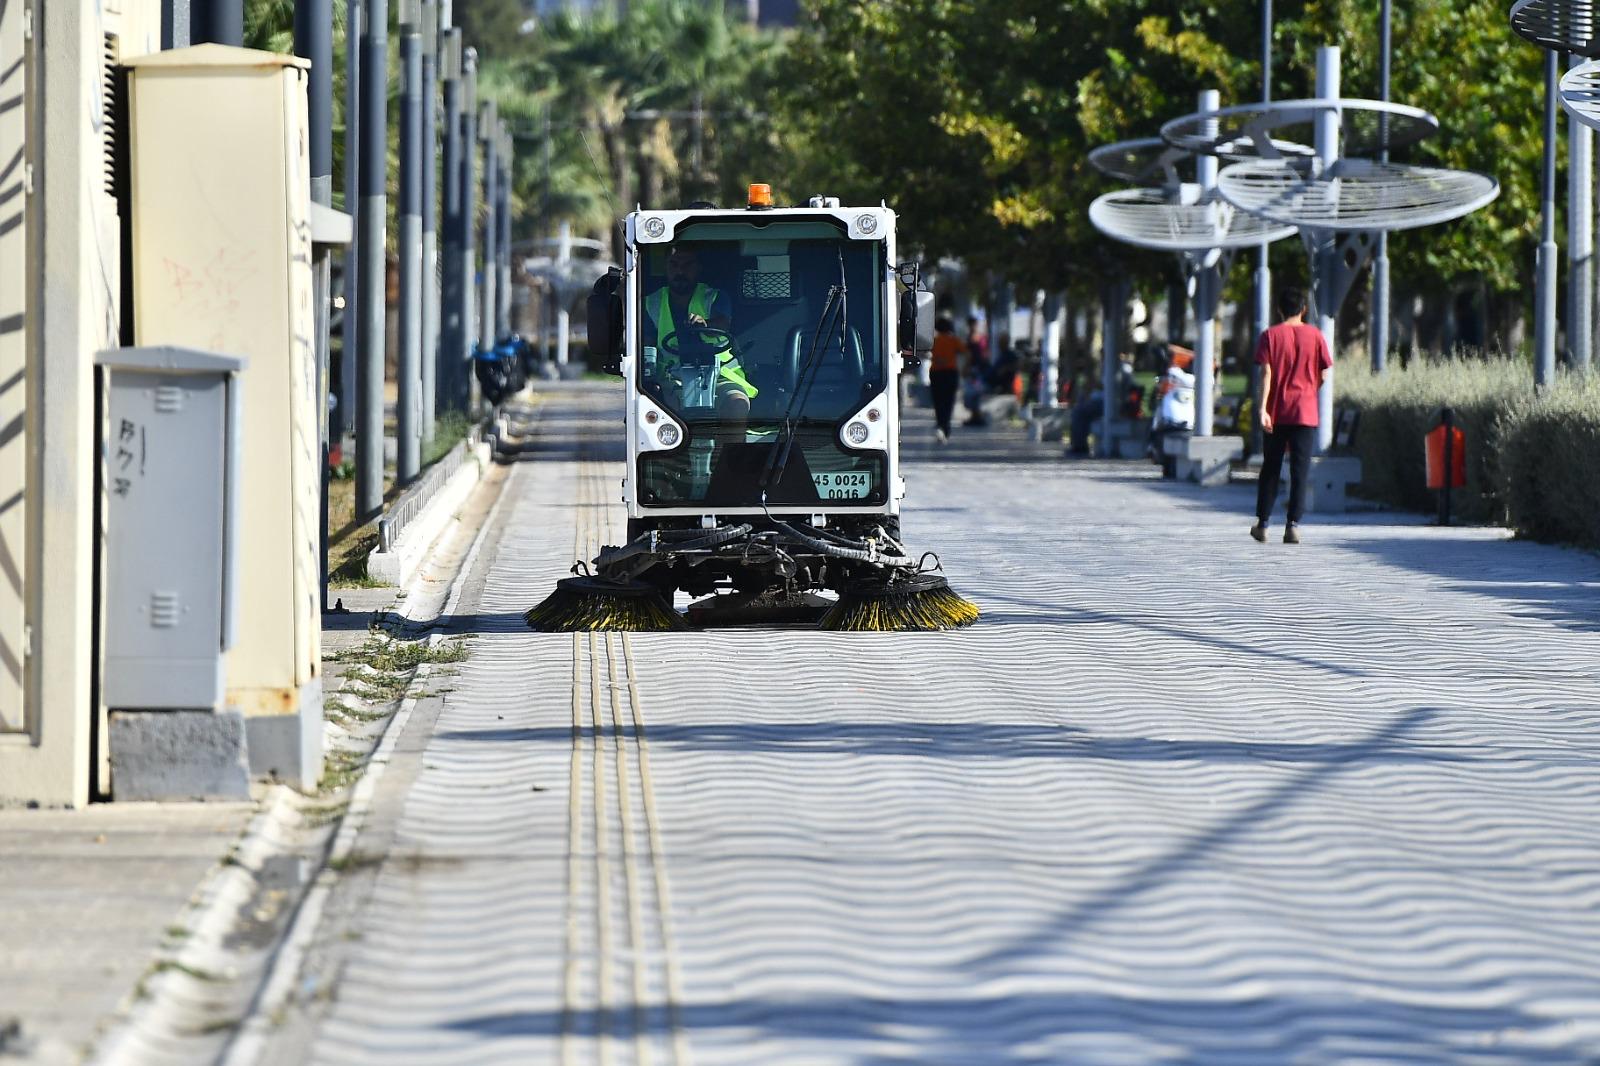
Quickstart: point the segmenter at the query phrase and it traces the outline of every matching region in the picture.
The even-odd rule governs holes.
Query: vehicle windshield
[[[849,240],[829,221],[698,223],[683,227],[672,244],[641,247],[638,388],[684,424],[687,435],[673,450],[640,455],[640,502],[655,506],[759,504],[765,478],[769,504],[876,503],[886,498],[885,452],[847,449],[838,438],[842,423],[885,387],[882,310],[882,244]]]

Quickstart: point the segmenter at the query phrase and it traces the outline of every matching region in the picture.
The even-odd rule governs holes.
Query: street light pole
[[[386,324],[386,262],[385,255],[387,112],[387,0],[367,0],[361,47],[361,73],[358,232],[358,274],[360,323],[358,329],[356,429],[356,514],[358,521],[374,517],[382,507],[384,459],[383,419]]]
[[[1369,335],[1370,364],[1374,373],[1383,373],[1386,369],[1389,334],[1390,288],[1387,231],[1379,231],[1373,261],[1372,301]],[[1391,29],[1392,19],[1391,0],[1382,0],[1380,15],[1380,98],[1385,104],[1391,100]],[[1389,159],[1387,115],[1380,115],[1380,162],[1387,163]]]
[[[443,246],[441,266],[441,332],[437,365],[437,394],[440,405],[452,410],[457,409],[456,379],[464,356],[465,330],[462,301],[462,188],[461,183],[462,125],[462,48],[460,30],[450,28],[445,33],[441,49],[443,109],[443,194],[442,198]]]
[[[1546,54],[1545,73],[1544,147],[1541,198],[1541,238],[1536,257],[1535,385],[1541,387],[1552,384],[1555,377],[1557,253],[1555,226],[1557,107],[1559,70],[1559,53],[1550,49]]]
[[[311,201],[329,207],[332,202],[332,0],[296,0],[294,12],[294,54],[311,61],[308,76],[308,151]],[[326,602],[328,543],[328,478],[329,414],[327,407],[330,376],[330,346],[329,325],[331,272],[330,251],[327,245],[313,245],[314,317],[314,337],[320,446],[319,450],[320,570],[324,606]]]
[[[1318,280],[1314,288],[1317,324],[1323,335],[1330,353],[1336,353],[1337,304],[1333,297],[1334,283],[1339,267],[1337,243],[1328,239],[1319,253],[1315,269]],[[1314,135],[1315,164],[1319,173],[1326,173],[1341,156],[1339,111],[1330,108],[1319,110],[1315,120]],[[1340,97],[1340,49],[1336,46],[1321,46],[1316,50],[1315,91],[1317,99],[1330,100]],[[1330,367],[1324,375],[1318,398],[1319,423],[1315,451],[1318,455],[1325,453],[1332,444],[1333,420],[1334,370]]]
[[[243,45],[243,0],[193,0],[190,9],[190,44],[214,43],[238,47]]]
[[[461,320],[460,347],[452,373],[456,381],[456,402],[459,410],[471,411],[474,379],[470,362],[475,329],[475,255],[477,199],[476,176],[477,134],[476,49],[467,48],[463,58],[461,109],[460,178],[461,220],[459,233],[461,257]]]
[[[497,245],[500,259],[499,266],[500,275],[497,287],[498,307],[497,334],[502,336],[512,333],[511,236],[511,183],[512,139],[505,123],[500,122],[499,171],[499,200]]]
[[[1251,357],[1248,361],[1249,390],[1252,397],[1256,394],[1259,380],[1259,369],[1255,364],[1253,348],[1270,324],[1271,290],[1271,274],[1269,260],[1269,245],[1264,242],[1258,248],[1254,284],[1253,329]],[[1261,91],[1263,104],[1271,101],[1272,35],[1273,16],[1271,0],[1262,0],[1261,47],[1262,82]],[[1252,403],[1251,425],[1248,439],[1251,456],[1261,454],[1262,445],[1260,421],[1260,412],[1255,410],[1256,404]]]
[[[435,0],[423,0],[420,127],[421,159],[421,236],[422,278],[420,392],[421,415],[419,429],[421,446],[425,450],[433,444],[437,410],[436,387],[440,316],[440,293],[438,273],[437,204],[437,148],[436,67],[439,40],[440,12]],[[444,0],[443,6],[448,12],[449,0]]]
[[[355,217],[359,200],[360,110],[361,79],[360,74],[361,40],[363,36],[363,0],[346,0],[346,50],[344,204],[346,213]],[[341,341],[340,390],[334,413],[334,432],[340,439],[353,432],[356,403],[356,354],[358,347],[358,283],[359,242],[353,240],[346,248],[341,283],[343,298]]]
[[[1569,177],[1568,227],[1569,293],[1567,335],[1568,365],[1575,370],[1586,370],[1590,361],[1593,340],[1594,230],[1592,154],[1593,150],[1593,130],[1570,113],[1568,117]],[[1584,63],[1584,57],[1574,55],[1569,58],[1572,66]]]
[[[483,201],[486,208],[483,235],[482,299],[479,328],[479,348],[486,353],[493,349],[496,340],[497,312],[496,284],[498,272],[497,223],[495,215],[498,206],[497,191],[499,170],[497,156],[498,128],[497,109],[494,99],[484,102],[481,124],[484,156],[483,167]]]
[[[403,485],[414,480],[420,469],[421,412],[422,288],[421,209],[422,205],[421,82],[422,47],[419,26],[422,16],[420,0],[400,0],[400,60],[398,212],[398,290],[397,441],[397,482]]]

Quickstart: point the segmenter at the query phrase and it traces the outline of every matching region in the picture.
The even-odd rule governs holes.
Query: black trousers
[[[954,406],[960,383],[959,370],[935,370],[930,372],[930,388],[938,427],[948,435],[951,431],[951,422]]]
[[[1297,524],[1303,515],[1306,483],[1309,473],[1309,464],[1315,444],[1317,428],[1310,426],[1277,426],[1273,432],[1264,436],[1263,459],[1258,485],[1257,516],[1263,525],[1269,519],[1279,488],[1285,451],[1290,455],[1290,484],[1287,519],[1290,524]]]

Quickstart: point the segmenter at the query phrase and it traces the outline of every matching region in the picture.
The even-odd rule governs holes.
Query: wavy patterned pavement
[[[1600,559],[1476,529],[1432,529],[1409,517],[1366,515],[1309,523],[1300,548],[1248,540],[1249,492],[1164,485],[1141,466],[1066,462],[1004,430],[968,431],[943,450],[908,431],[909,538],[941,553],[954,584],[986,612],[975,628],[955,634],[829,634],[795,630],[673,635],[534,635],[517,616],[596,543],[620,532],[612,392],[593,386],[550,393],[542,426],[513,475],[480,561],[484,582],[453,625],[478,636],[436,726],[313,1052],[317,1063],[722,1064],[1600,1063]]]

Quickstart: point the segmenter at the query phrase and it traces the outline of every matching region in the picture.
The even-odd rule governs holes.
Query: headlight
[[[859,446],[865,443],[869,436],[869,427],[862,421],[853,421],[846,426],[845,436],[849,443]]]
[[[658,440],[662,445],[669,448],[675,446],[680,438],[680,432],[677,426],[669,422],[661,425],[656,432]]]
[[[877,218],[873,215],[864,213],[856,217],[855,223],[858,229],[863,235],[871,235],[876,231],[878,223]]]
[[[666,226],[664,220],[659,217],[650,217],[644,220],[642,228],[646,236],[652,239],[658,239],[664,234]]]

